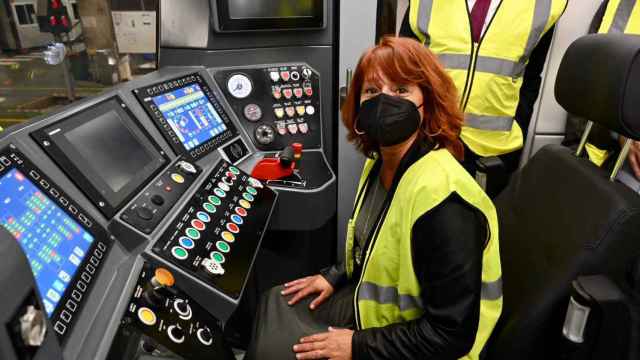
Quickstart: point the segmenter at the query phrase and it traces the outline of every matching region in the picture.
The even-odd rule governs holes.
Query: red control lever
[[[302,144],[298,143],[291,144],[293,145],[288,146],[280,153],[278,157],[268,158],[264,158],[258,162],[254,168],[253,168],[251,176],[260,180],[276,180],[285,178],[292,175],[296,166],[297,161],[302,157]]]

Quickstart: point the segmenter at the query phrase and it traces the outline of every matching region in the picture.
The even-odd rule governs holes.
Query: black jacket
[[[422,317],[413,321],[354,332],[352,347],[354,360],[369,359],[457,359],[468,353],[473,346],[479,321],[482,262],[482,255],[486,239],[486,220],[480,212],[465,202],[457,194],[453,194],[435,208],[426,213],[417,220],[412,229],[412,255],[415,273],[421,287],[421,296],[425,312]],[[414,145],[404,158],[396,174],[391,191],[395,191],[395,186],[408,167],[431,150],[430,146]],[[323,276],[337,288],[347,282],[344,266],[340,264],[324,271]]]

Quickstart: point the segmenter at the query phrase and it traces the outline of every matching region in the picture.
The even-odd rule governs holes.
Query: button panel
[[[155,253],[214,287],[218,288],[231,297],[237,297],[241,290],[244,278],[250,269],[254,254],[258,247],[261,236],[275,201],[276,195],[273,191],[226,161],[220,160],[191,199],[177,215],[174,220],[153,247]]]
[[[252,139],[257,148],[264,151],[280,150],[293,142],[301,142],[306,149],[321,147],[321,115],[316,109],[320,109],[320,75],[306,64],[282,64],[284,65],[264,68],[258,67],[244,69],[220,70],[215,73],[214,77],[223,90],[234,111],[237,115],[248,134],[253,134]],[[254,88],[250,96],[240,99],[231,96],[224,85],[229,77],[239,72],[250,78]]]
[[[169,167],[154,181],[145,188],[142,192],[121,215],[120,219],[142,232],[149,235],[158,225],[174,205],[193,183],[197,178],[201,172],[200,168],[183,159],[179,158]]]

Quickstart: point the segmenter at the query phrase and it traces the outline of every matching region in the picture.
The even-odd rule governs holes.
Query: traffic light
[[[61,34],[70,32],[72,28],[72,24],[68,14],[66,5],[64,4],[62,0],[38,0],[38,5],[37,16],[40,32],[46,32],[54,34]]]

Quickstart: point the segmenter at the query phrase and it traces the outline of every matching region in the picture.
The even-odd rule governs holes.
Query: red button
[[[245,217],[247,215],[247,211],[244,208],[240,207],[236,207],[235,210],[237,214],[243,217]]]
[[[191,223],[193,227],[200,231],[204,230],[205,229],[205,225],[201,220],[193,219]]]
[[[301,98],[303,95],[303,89],[301,88],[295,88],[294,90],[294,94],[297,98]]]
[[[225,175],[226,175],[226,177],[233,179],[231,180],[236,180],[237,176],[230,171],[227,171]]]
[[[306,88],[305,89],[305,94],[310,97],[313,95],[313,89],[310,87]]]
[[[226,226],[229,231],[235,234],[237,234],[239,232],[239,228],[236,224],[232,223],[227,223],[227,226]]]
[[[55,16],[51,16],[50,19],[50,25],[52,26],[56,26],[57,24],[57,20]]]
[[[167,186],[163,189],[167,192],[171,192],[172,190],[173,189],[169,186]]]
[[[62,19],[62,23],[64,27],[69,27],[69,22],[67,17],[66,16],[62,16],[61,21]]]
[[[290,99],[293,95],[293,91],[289,88],[285,89],[284,88],[283,92],[286,99]]]

